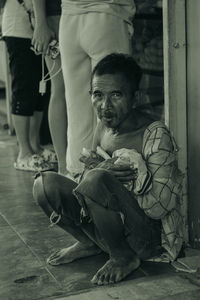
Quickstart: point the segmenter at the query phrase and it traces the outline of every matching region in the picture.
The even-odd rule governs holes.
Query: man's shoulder
[[[144,133],[143,142],[143,154],[148,156],[149,155],[153,153],[157,153],[159,149],[160,150],[166,151],[173,154],[173,153],[177,152],[178,148],[174,138],[170,132],[168,128],[163,122],[159,121],[154,121],[156,122],[151,123],[146,129]]]
[[[168,128],[164,123],[165,122],[159,121],[153,121],[147,126],[144,132],[143,141],[143,143],[149,140],[154,140],[160,138],[164,134],[168,134],[166,135],[171,136],[171,134]]]
[[[169,131],[169,130],[165,124],[164,123],[164,122],[157,120],[159,121],[154,121],[149,124],[146,129],[147,132],[152,132],[160,128],[161,129]]]

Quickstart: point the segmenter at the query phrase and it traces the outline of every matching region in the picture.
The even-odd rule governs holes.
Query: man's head
[[[134,101],[134,96],[137,89],[138,91],[141,74],[141,70],[132,57],[122,54],[116,54],[114,53],[107,56],[100,61],[95,67],[92,73],[91,80],[91,96],[93,105],[95,109],[100,120],[108,127],[112,128],[116,128],[127,118],[131,111]]]

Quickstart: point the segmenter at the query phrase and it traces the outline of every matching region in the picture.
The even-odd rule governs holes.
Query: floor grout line
[[[25,245],[36,258],[39,262],[40,264],[53,279],[63,291],[63,288],[61,284],[60,284],[56,278],[51,272],[46,265],[45,266],[39,257],[33,250],[26,242],[21,235],[13,226],[4,215],[0,212],[0,215],[10,227],[15,233],[19,238]]]

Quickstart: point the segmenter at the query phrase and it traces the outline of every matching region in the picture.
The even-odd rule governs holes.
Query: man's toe
[[[97,281],[97,285],[102,286],[100,285],[104,285],[104,281],[103,283],[102,279],[100,279]]]
[[[100,285],[104,285],[108,284],[108,281],[106,277],[107,275],[103,273],[99,276],[98,283],[96,284]]]
[[[106,285],[110,283],[110,275],[108,274],[106,274],[104,278],[104,284]]]
[[[57,261],[60,257],[59,253],[61,252],[57,251],[56,252],[50,255],[48,259],[47,257],[47,263],[51,264],[52,265],[58,265],[59,263]]]
[[[97,275],[95,274],[92,279],[91,282],[94,284],[96,284],[98,281]]]
[[[115,282],[115,274],[111,274],[109,280],[109,284],[114,284]]]
[[[47,259],[47,263],[54,266],[58,265],[60,264],[56,261],[58,260],[48,259]]]
[[[118,271],[115,277],[115,282],[118,282],[122,280],[125,276],[125,274],[123,277],[123,273],[119,271]]]

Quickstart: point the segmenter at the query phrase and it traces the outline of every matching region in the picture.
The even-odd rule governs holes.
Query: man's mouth
[[[106,113],[105,111],[102,115],[104,120],[105,119],[107,121],[111,121],[112,120],[114,116],[112,112],[108,111]]]

